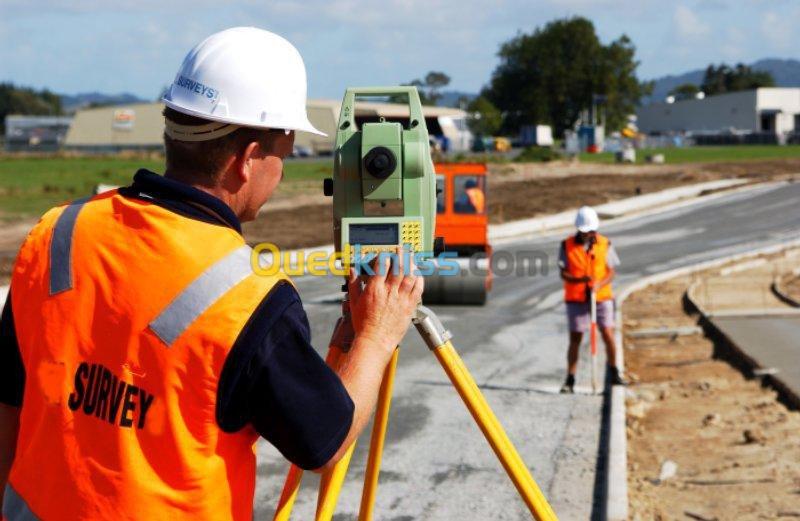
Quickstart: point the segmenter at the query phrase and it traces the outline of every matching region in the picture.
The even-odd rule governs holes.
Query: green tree
[[[424,105],[431,105],[435,104],[428,97],[424,82],[418,79],[414,79],[406,85],[414,86],[417,87],[421,103]]]
[[[500,62],[483,94],[503,112],[503,131],[516,132],[524,124],[551,124],[557,135],[562,135],[564,130],[573,126],[581,112],[600,100],[610,129],[621,128],[641,97],[647,93],[649,86],[638,81],[635,72],[639,63],[635,58],[635,47],[629,38],[624,35],[607,45],[601,43],[591,22],[581,16],[553,21],[529,34],[520,34],[503,44],[498,54]]]
[[[426,74],[424,80],[419,79],[415,79],[405,85],[416,86],[419,92],[421,102],[425,105],[436,105],[441,97],[440,89],[450,84],[450,77],[442,71],[431,71]],[[394,96],[389,98],[389,102],[406,102]]]
[[[761,87],[771,87],[775,85],[774,79],[769,72],[753,70],[752,68],[741,63],[737,64],[734,68],[723,63],[716,67],[712,64],[707,67],[701,88],[706,95],[712,95],[738,91],[755,89]]]
[[[669,93],[679,99],[690,99],[695,97],[697,93],[701,92],[700,87],[694,84],[690,83],[684,83],[673,88]]]
[[[62,113],[61,97],[46,89],[39,91],[29,88],[17,87],[10,83],[0,83],[0,130],[5,131],[5,117],[10,114],[33,115],[58,115]]]
[[[436,105],[441,98],[440,90],[450,84],[451,79],[448,75],[440,71],[430,71],[425,77],[424,84],[427,91],[426,96],[431,103]]]
[[[467,106],[468,120],[467,120],[469,128],[474,134],[484,136],[491,136],[497,133],[501,127],[502,123],[502,115],[495,105],[484,96],[479,96],[471,101]]]

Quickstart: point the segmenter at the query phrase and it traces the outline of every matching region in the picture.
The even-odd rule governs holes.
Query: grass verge
[[[39,215],[51,207],[62,202],[91,194],[97,184],[128,185],[139,167],[159,172],[165,171],[163,159],[121,157],[109,156],[63,157],[21,157],[7,156],[0,158],[0,212],[7,218]],[[288,160],[285,164],[285,173],[288,184],[315,181],[331,174],[332,159],[320,160]]]
[[[655,154],[663,154],[666,162],[670,164],[713,162],[728,162],[767,159],[796,158],[800,156],[800,145],[788,145],[784,146],[772,145],[738,145],[736,146],[704,146],[680,148],[649,148],[637,150],[637,163],[644,163],[647,156]],[[582,153],[578,157],[582,162],[596,163],[615,163],[614,153],[605,152],[596,154]]]

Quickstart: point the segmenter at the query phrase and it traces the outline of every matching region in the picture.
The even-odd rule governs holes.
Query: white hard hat
[[[592,231],[597,231],[599,227],[599,218],[597,212],[592,208],[588,206],[583,206],[578,210],[575,221],[575,225],[578,231],[585,233]]]
[[[252,27],[236,27],[213,34],[192,49],[185,58],[172,84],[163,98],[165,104],[176,111],[216,122],[241,126],[301,131],[326,136],[309,122],[306,110],[307,83],[304,63],[297,49],[285,39],[268,31]],[[227,133],[218,126],[213,132],[218,136]]]

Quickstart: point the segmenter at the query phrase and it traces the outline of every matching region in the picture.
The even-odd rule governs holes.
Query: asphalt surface
[[[589,395],[588,349],[583,349],[576,395],[559,395],[557,391],[564,377],[567,330],[555,260],[561,234],[533,237],[495,245],[495,251],[537,252],[548,260],[538,273],[497,276],[486,307],[436,307],[437,314],[454,334],[454,343],[561,520],[597,519],[601,511],[603,452],[601,425],[603,397]],[[436,361],[412,330],[402,346],[375,514],[375,520],[528,519],[529,514]],[[790,184],[756,189],[644,217],[622,219],[601,227],[622,258],[617,287],[642,276],[736,253],[797,237],[800,226],[800,185]],[[296,280],[310,318],[316,347],[323,353],[339,310],[339,279],[303,277]],[[270,519],[282,486],[286,463],[271,446],[260,443],[255,519]],[[360,441],[334,519],[356,519],[368,443],[366,435]],[[313,519],[318,478],[308,473],[295,508],[295,519]]]

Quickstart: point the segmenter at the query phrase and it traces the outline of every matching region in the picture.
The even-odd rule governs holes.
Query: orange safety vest
[[[564,243],[567,262],[567,273],[575,277],[590,276],[595,282],[603,279],[608,275],[607,258],[608,249],[610,243],[606,237],[598,233],[594,244],[588,253],[585,248],[585,244],[577,243],[574,236],[570,236]],[[564,281],[564,297],[566,302],[587,302],[587,283],[575,283]],[[600,288],[595,288],[595,294],[597,302],[613,299],[611,283]]]
[[[36,519],[222,519],[251,520],[256,466],[254,446],[259,434],[249,425],[235,433],[222,432],[216,421],[217,388],[224,362],[239,333],[265,295],[286,276],[264,277],[252,273],[251,250],[236,230],[184,217],[147,201],[123,197],[114,191],[48,211],[29,235],[18,256],[12,278],[12,304],[18,341],[26,376],[16,453],[5,494],[3,514],[9,521]]]
[[[484,213],[485,207],[485,197],[483,191],[479,188],[476,187],[465,190],[470,202],[475,209],[477,213],[481,214]]]

